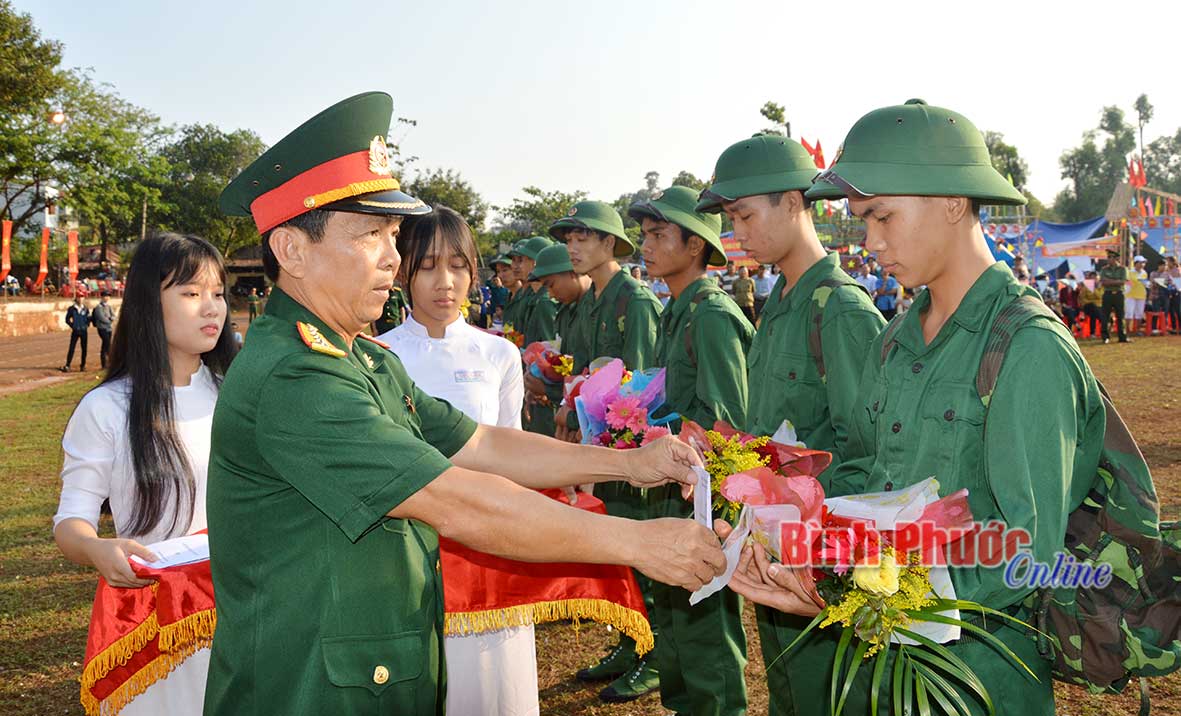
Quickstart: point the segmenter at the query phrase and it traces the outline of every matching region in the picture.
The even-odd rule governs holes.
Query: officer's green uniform
[[[1118,336],[1121,342],[1127,341],[1124,323],[1125,309],[1125,299],[1124,286],[1128,278],[1128,270],[1113,260],[1109,260],[1107,264],[1099,272],[1100,283],[1104,280],[1117,280],[1121,283],[1117,286],[1102,285],[1103,293],[1101,310],[1103,318],[1101,332],[1103,340],[1109,340],[1111,315],[1114,311],[1116,317]]]
[[[798,438],[811,448],[832,452],[834,465],[840,462],[851,410],[856,400],[862,365],[869,345],[885,322],[867,294],[840,268],[838,255],[830,254],[809,267],[790,290],[781,274],[764,306],[747,361],[750,401],[742,428],[755,435],[773,435],[785,419],[794,425]],[[812,159],[800,144],[784,137],[761,135],[732,144],[718,159],[711,185],[703,192],[697,210],[720,212],[722,202],[760,194],[808,190],[817,171]],[[775,659],[810,621],[756,604],[755,610],[765,664],[773,664],[767,671],[771,715],[791,713],[779,696],[788,691],[791,677],[784,661]]]
[[[383,307],[383,314],[375,323],[378,334],[382,334],[402,324],[402,310],[409,307],[405,294],[399,286],[393,286],[389,292],[389,297]]]
[[[518,329],[524,336],[526,346],[535,342],[553,340],[557,334],[556,326],[557,302],[549,294],[544,285],[535,290],[527,284],[530,291],[527,295],[522,310],[521,324]],[[523,420],[523,429],[532,432],[549,436],[554,436],[554,407],[534,404],[529,406],[529,418]],[[521,255],[535,261],[542,250],[554,243],[550,238],[538,236],[526,240],[520,244],[518,250]]]
[[[641,370],[654,366],[657,324],[662,306],[651,290],[624,271],[619,269],[600,293],[593,285],[584,298],[589,298],[589,354],[592,360],[602,357],[621,358],[628,369]],[[566,216],[554,222],[549,229],[550,235],[564,243],[566,230],[581,228],[602,232],[616,237],[614,256],[618,259],[632,255],[637,247],[625,233],[621,216],[612,206],[599,201],[582,201],[572,206]],[[579,672],[580,679],[597,680],[602,674],[618,672],[623,674],[604,691],[622,693],[635,688],[637,680],[650,683],[653,675],[646,659],[635,663],[633,653],[634,641],[622,636],[619,646],[596,667]],[[648,512],[645,491],[622,482],[613,482],[597,485],[596,494],[603,502],[609,515],[630,519],[644,519]],[[652,582],[640,572],[633,572],[643,593],[646,608],[652,612]],[[645,685],[637,694],[651,688]]]
[[[207,499],[212,574],[218,602],[218,626],[212,649],[204,709],[209,715],[443,713],[445,689],[442,651],[443,605],[436,531],[422,523],[385,515],[448,468],[477,426],[457,409],[418,390],[390,351],[361,337],[350,346],[314,314],[276,287],[265,311],[225,377],[214,416]],[[307,122],[248,167],[222,194],[221,209],[234,215],[251,212],[263,234],[315,202],[320,193],[335,198],[325,209],[368,213],[422,213],[430,208],[393,188],[349,196],[356,187],[395,187],[380,140],[388,130],[393,100],[383,93],[368,93],[342,102]],[[339,158],[328,178],[308,171]],[[287,197],[288,180],[302,175],[298,193]]]
[[[555,332],[561,343],[561,352],[573,358],[572,375],[578,375],[590,363],[590,324],[589,311],[594,294],[588,290],[575,303],[559,305],[555,320]],[[533,280],[539,280],[547,276],[574,272],[566,247],[561,244],[554,244],[539,251],[534,270],[529,278]],[[547,385],[547,394],[553,407],[560,405],[564,397],[564,384]],[[570,429],[578,429],[577,415],[570,411],[566,427]]]
[[[739,427],[746,422],[747,391],[746,358],[754,330],[733,299],[704,275],[686,287],[662,312],[657,338],[657,364],[665,368],[667,408],[710,429],[717,419]],[[662,705],[673,712],[703,716],[741,715],[746,713],[747,700],[744,670],[746,663],[746,638],[742,623],[742,598],[727,588],[691,607],[686,590],[653,582],[654,608],[649,616],[659,634],[655,650]],[[637,221],[647,217],[676,224],[686,232],[705,239],[711,265],[726,265],[726,255],[719,237],[721,221],[718,215],[695,213],[696,192],[685,187],[673,187],[655,195],[650,201],[633,204],[628,213]],[[650,517],[692,517],[693,506],[681,496],[679,486],[664,486],[648,490]]]
[[[1028,529],[1034,560],[1051,563],[1063,544],[1067,515],[1081,503],[1095,474],[1104,431],[1104,413],[1097,384],[1068,331],[1058,321],[1024,324],[1014,335],[987,407],[974,386],[979,366],[988,349],[991,324],[1003,307],[1021,294],[1038,295],[1018,284],[1006,265],[997,262],[977,279],[954,313],[929,345],[923,337],[921,320],[931,301],[926,291],[870,345],[841,466],[826,475],[825,488],[832,495],[901,489],[935,475],[943,496],[965,487],[975,521],[1003,520],[1009,529]],[[964,196],[992,203],[1024,203],[1024,198],[993,170],[980,133],[962,115],[915,101],[869,113],[851,129],[842,155],[822,177],[859,194]],[[969,634],[947,646],[974,670],[1002,711],[1034,715],[1054,713],[1050,663],[1038,655],[1034,640],[996,619],[986,625],[1038,675],[1038,684],[992,647]],[[776,697],[802,714],[829,710],[829,679],[837,632],[827,629],[809,637],[785,658],[791,677],[789,690]],[[1002,610],[1019,603],[1031,590],[1012,591],[1003,582],[1003,568],[951,567],[956,596]],[[847,713],[867,712],[871,669],[860,670],[845,707]],[[958,682],[954,683],[974,713],[984,713],[983,705]],[[945,166],[940,167],[930,154],[942,151]],[[892,698],[878,707],[888,713]]]

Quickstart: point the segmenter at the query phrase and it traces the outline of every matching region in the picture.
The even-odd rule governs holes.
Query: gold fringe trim
[[[98,654],[86,665],[80,679],[81,688],[80,699],[87,716],[113,716],[154,683],[163,678],[199,649],[210,646],[216,625],[216,609],[209,609],[189,616],[161,629],[154,610],[142,623]],[[143,667],[118,687],[106,698],[100,701],[90,692],[94,686],[116,668],[124,665],[158,635],[160,655]]]
[[[458,636],[563,620],[573,620],[577,629],[579,620],[586,619],[612,626],[636,641],[636,651],[639,656],[651,651],[655,643],[650,625],[641,613],[608,600],[596,599],[569,599],[571,600],[548,601],[491,610],[459,613],[447,613],[445,617],[444,632],[446,636]]]
[[[385,178],[351,183],[343,187],[306,197],[303,202],[305,207],[310,209],[354,196],[381,191],[400,190],[400,183],[392,177]]]

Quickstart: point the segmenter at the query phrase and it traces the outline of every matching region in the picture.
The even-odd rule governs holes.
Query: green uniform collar
[[[1012,286],[1018,285],[1009,267],[1002,262],[997,262],[983,272],[966,294],[948,322],[974,333],[978,333],[986,327],[984,323],[995,302],[997,294]],[[916,297],[912,307],[903,318],[903,323],[897,331],[896,342],[916,354],[924,352],[938,341],[939,336],[929,344],[925,344],[920,321],[922,314],[930,305],[930,290],[925,290]]]
[[[690,283],[675,300],[671,302],[662,313],[662,316],[671,316],[675,318],[685,312],[692,303],[694,298],[698,293],[708,290],[712,283],[716,287],[716,283],[712,277],[706,275]]]
[[[268,300],[264,314],[285,322],[291,322],[291,331],[298,336],[296,323],[305,323],[314,326],[324,338],[334,347],[346,353],[352,354],[352,348],[346,343],[345,339],[333,330],[309,309],[275,286]],[[352,345],[356,346],[358,341],[354,340]]]
[[[789,310],[797,306],[798,302],[811,302],[812,294],[821,281],[840,270],[839,264],[840,256],[835,253],[828,253],[825,257],[819,260],[806,270],[797,283],[787,294],[784,298]],[[782,291],[782,287],[786,282],[785,276],[781,273],[780,278],[772,294],[774,295]]]
[[[609,281],[601,293],[596,293],[596,288],[593,283],[588,292],[592,294],[594,303],[597,307],[605,297],[615,295],[626,280],[625,275],[628,273],[621,268]]]

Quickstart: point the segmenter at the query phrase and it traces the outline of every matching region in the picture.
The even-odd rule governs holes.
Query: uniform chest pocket
[[[764,370],[769,370],[774,380],[774,386],[763,387],[781,392],[785,418],[792,420],[798,430],[805,430],[811,432],[827,412],[827,396],[811,357],[805,352],[783,350],[775,352],[769,359],[774,362]],[[759,389],[751,385],[752,390]]]
[[[346,688],[350,687],[366,689],[375,696],[379,696],[392,685],[416,679],[422,674],[425,659],[424,636],[418,632],[408,632],[403,634],[327,637],[321,638],[321,647],[328,679],[334,686]]]
[[[983,441],[984,435],[985,409],[973,383],[936,383],[928,389],[920,407],[924,430],[929,434],[924,437],[938,439],[937,447],[941,469],[940,476],[945,488],[971,487],[983,484],[985,478]]]

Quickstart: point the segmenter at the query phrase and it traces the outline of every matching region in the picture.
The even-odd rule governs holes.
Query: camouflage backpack
[[[1147,677],[1164,675],[1181,668],[1181,531],[1177,523],[1159,523],[1159,507],[1152,478],[1142,453],[1103,386],[1099,385],[1107,421],[1097,472],[1090,491],[1081,505],[1068,516],[1064,547],[1079,563],[1110,564],[1113,575],[1107,587],[1057,587],[1038,589],[1024,603],[1032,612],[1040,653],[1053,661],[1054,678],[1087,688],[1092,693],[1120,693],[1132,677],[1140,677],[1141,714],[1148,714]],[[1025,291],[1001,311],[992,325],[975,384],[986,409],[1012,338],[1021,327],[1041,320],[1062,324],[1038,296]]]

